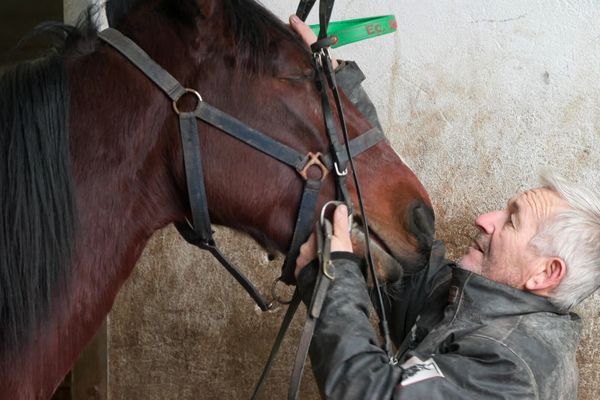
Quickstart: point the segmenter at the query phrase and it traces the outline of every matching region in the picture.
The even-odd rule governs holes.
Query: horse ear
[[[209,18],[214,14],[218,0],[196,0],[199,9],[201,13],[204,18]]]

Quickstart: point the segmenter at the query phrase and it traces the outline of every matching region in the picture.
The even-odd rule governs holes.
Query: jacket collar
[[[455,266],[449,292],[449,302],[457,307],[456,313],[466,312],[470,314],[475,311],[483,319],[496,318],[540,312],[548,312],[558,314],[564,314],[546,298],[490,280],[482,276]]]

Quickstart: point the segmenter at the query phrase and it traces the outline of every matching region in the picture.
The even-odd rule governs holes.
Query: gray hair
[[[541,181],[544,186],[556,192],[570,205],[569,209],[560,211],[549,221],[543,224],[537,234],[531,239],[530,243],[542,256],[553,256],[560,257],[567,266],[564,278],[550,295],[549,300],[559,308],[564,311],[570,310],[595,291],[600,285],[600,196],[588,188],[568,182],[563,178],[544,170],[541,175]]]

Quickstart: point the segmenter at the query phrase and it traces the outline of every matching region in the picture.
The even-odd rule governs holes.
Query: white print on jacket
[[[417,357],[413,356],[400,366],[403,370],[401,384],[402,386],[406,386],[429,379],[437,377],[445,377],[435,362],[432,358],[422,361]]]

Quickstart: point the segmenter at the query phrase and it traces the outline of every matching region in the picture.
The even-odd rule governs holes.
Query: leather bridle
[[[191,220],[176,222],[175,226],[186,241],[204,250],[208,250],[234,277],[245,289],[263,311],[270,310],[275,300],[284,303],[273,293],[273,301],[268,301],[248,278],[224,256],[214,240],[208,208],[199,136],[198,119],[294,169],[304,182],[304,186],[291,244],[282,268],[282,275],[277,279],[289,285],[295,283],[294,272],[296,259],[301,245],[313,231],[317,202],[322,184],[329,173],[333,173],[337,190],[337,199],[347,204],[351,215],[353,208],[347,185],[348,165],[350,164],[359,200],[367,244],[367,259],[371,259],[368,243],[368,226],[362,203],[360,189],[352,162],[353,157],[371,148],[385,138],[380,129],[374,128],[349,141],[344,115],[343,108],[328,50],[333,40],[327,37],[327,29],[334,0],[322,0],[320,8],[321,31],[318,40],[312,47],[318,87],[321,94],[324,120],[330,143],[330,153],[325,155],[318,152],[301,153],[255,129],[250,127],[232,116],[206,103],[197,90],[183,87],[176,79],[153,60],[131,40],[111,27],[99,33],[99,38],[113,47],[150,79],[171,99],[174,113],[178,116],[183,152],[186,181],[191,212]],[[309,320],[298,351],[289,397],[296,399],[303,367],[315,322],[315,317],[309,327]],[[297,290],[292,299],[268,363],[253,396],[258,394],[289,324],[301,300]],[[197,103],[193,112],[181,111],[178,106],[179,100],[187,94],[196,97]],[[335,117],[329,98],[329,89],[333,94],[345,143],[340,143]],[[299,6],[297,15],[305,19],[316,0],[302,1]],[[388,350],[389,334],[384,333]],[[311,169],[317,168],[319,174],[309,173]],[[387,324],[384,319],[382,328],[387,330]]]
[[[183,87],[177,80],[154,61],[135,43],[115,29],[109,28],[99,33],[99,37],[117,50],[158,86],[172,101],[174,113],[178,116],[183,150],[186,178],[191,215],[191,221],[177,222],[175,225],[185,240],[201,249],[208,250],[235,278],[247,291],[263,311],[270,309],[272,305],[256,288],[220,251],[213,237],[205,187],[197,120],[200,119],[259,151],[293,168],[304,182],[304,187],[291,246],[283,266],[280,280],[287,284],[294,283],[293,272],[300,245],[306,240],[313,227],[315,209],[321,185],[329,172],[337,168],[341,171],[345,170],[348,159],[336,143],[333,155],[324,155],[318,152],[303,154],[249,126],[203,101],[198,91]],[[350,142],[351,156],[359,154],[385,139],[383,133],[374,127]],[[178,102],[186,93],[196,97],[197,103],[195,110],[191,112],[183,112],[178,109]],[[315,179],[307,172],[316,166],[321,172]]]

